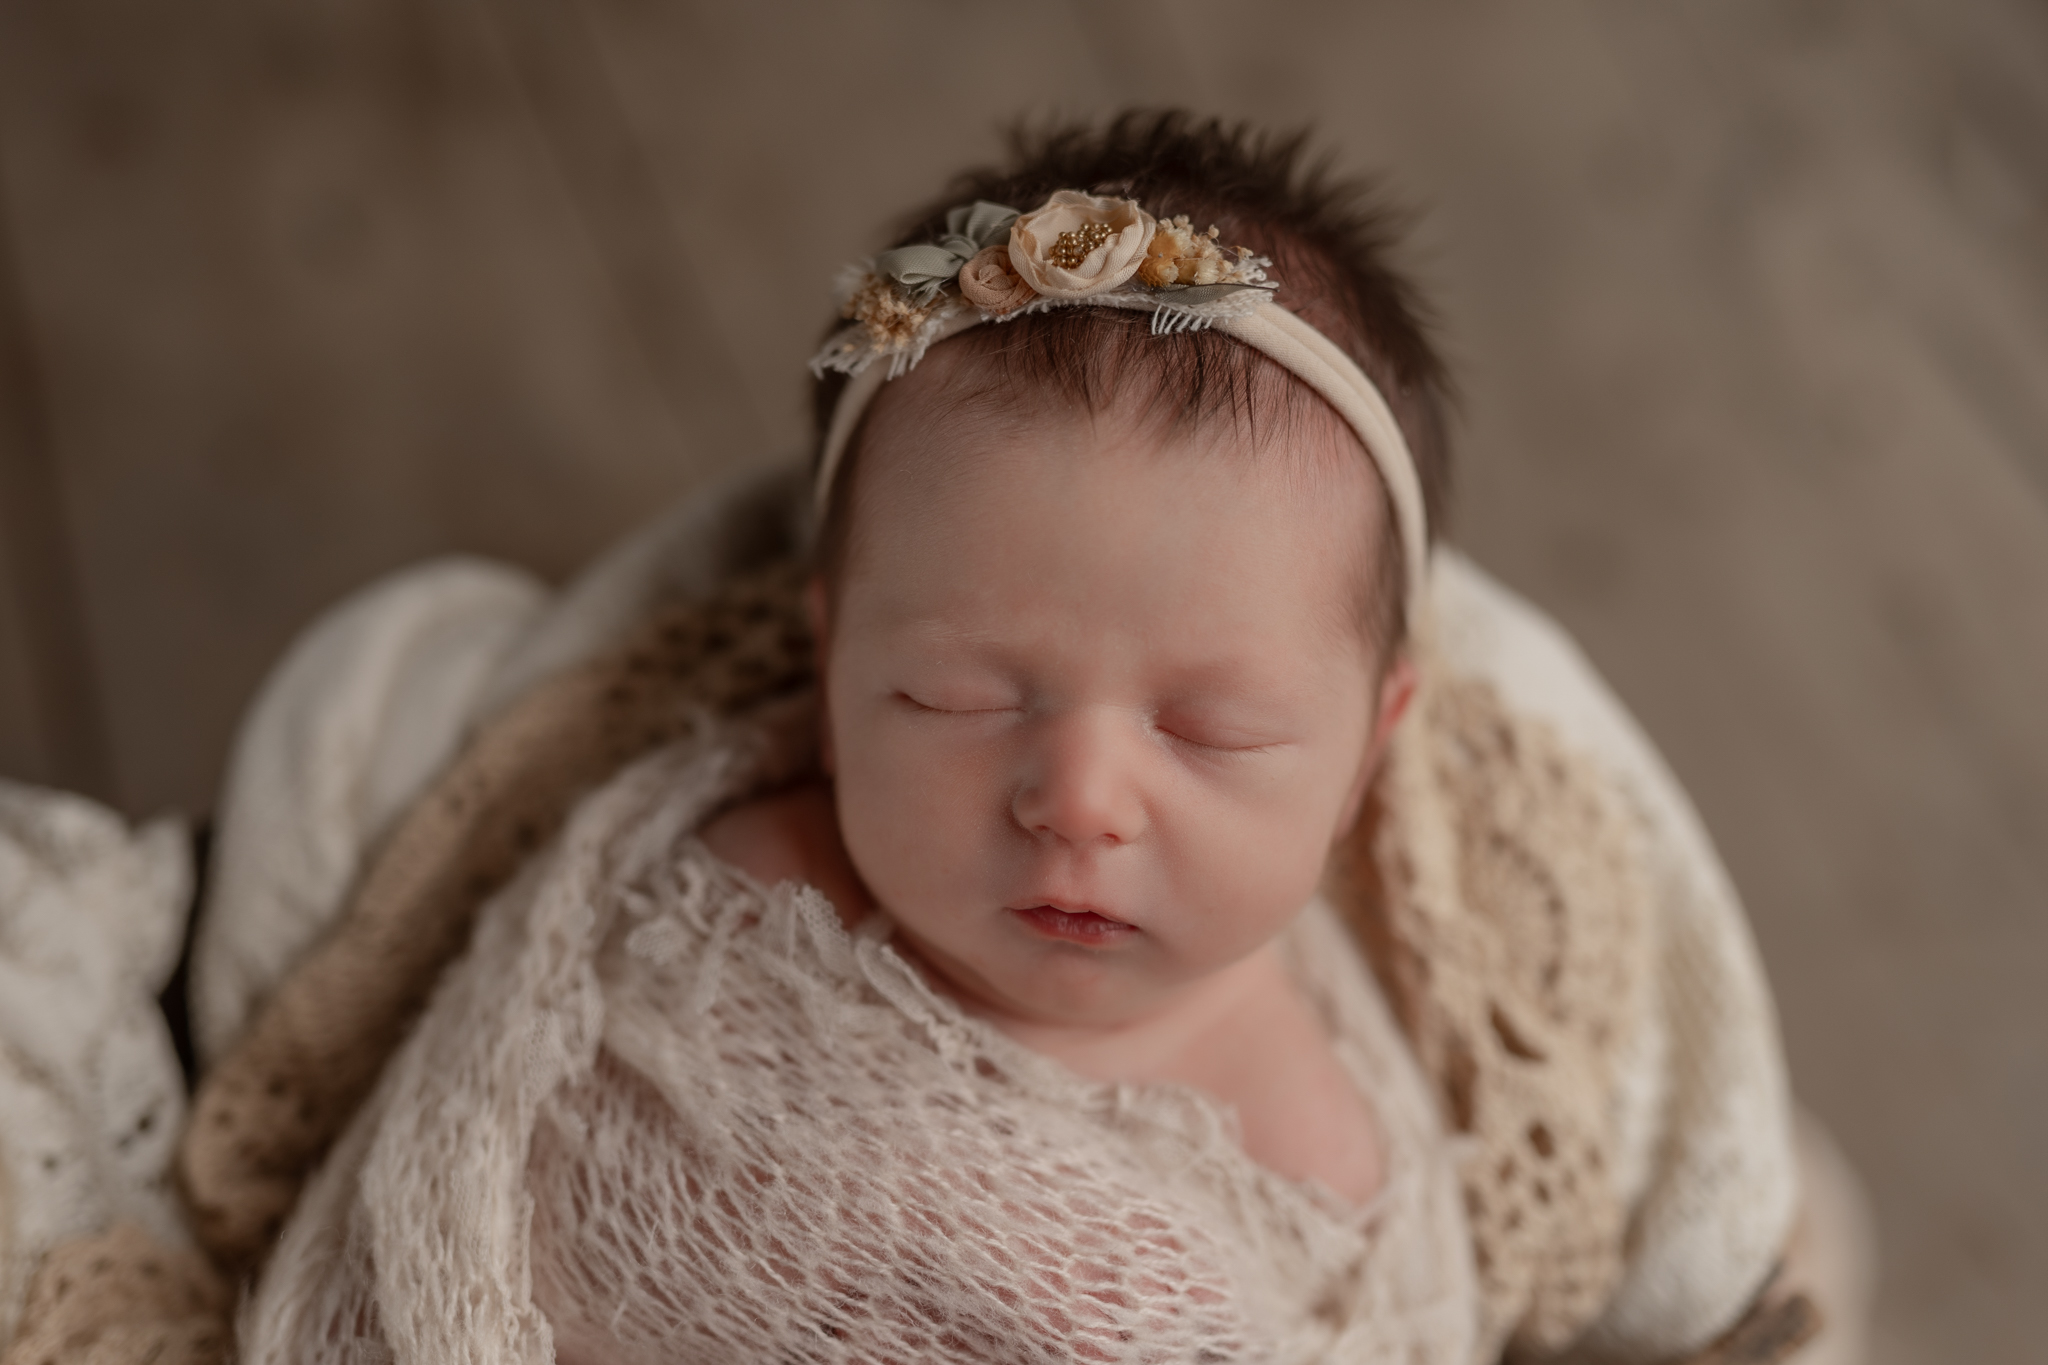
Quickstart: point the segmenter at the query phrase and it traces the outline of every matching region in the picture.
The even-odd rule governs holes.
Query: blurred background
[[[2048,1359],[2048,364],[2048,9],[2032,0],[1475,0],[1447,3],[711,3],[689,0],[6,0],[0,4],[0,774],[85,791],[134,814],[209,811],[235,722],[267,666],[312,613],[382,571],[452,549],[502,557],[557,578],[670,500],[735,466],[801,448],[806,360],[840,263],[875,248],[887,219],[995,149],[1001,119],[1169,102],[1283,126],[1313,120],[1332,154],[1420,211],[1407,260],[1432,292],[1466,391],[1458,541],[1566,624],[1642,718],[1698,801],[1746,897],[1779,997],[1796,1084],[1864,1173],[1882,1226],[1879,1362]]]

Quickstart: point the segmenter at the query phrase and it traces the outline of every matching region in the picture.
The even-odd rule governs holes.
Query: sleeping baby
[[[1445,671],[1458,569],[1430,550],[1447,482],[1446,379],[1378,215],[1299,164],[1301,145],[1166,115],[1018,140],[1011,166],[972,175],[844,284],[842,319],[820,352],[812,549],[798,591],[817,683],[723,717],[709,712],[593,789],[478,917],[474,935],[292,1212],[240,1326],[248,1359],[641,1362],[1494,1361],[1507,1349],[1651,1360],[1697,1350],[1754,1312],[1786,1236],[1794,1192],[1768,1001],[1747,1043],[1696,1043],[1686,984],[1712,980],[1720,938],[1656,922],[1659,864],[1638,853],[1657,818],[1547,729]],[[1674,1120],[1674,1057],[1726,1093]]]
[[[1466,1358],[1472,1293],[1447,1165],[1427,1159],[1428,1109],[1357,962],[1330,961],[1332,926],[1302,924],[1338,835],[1351,827],[1414,678],[1403,658],[1400,536],[1359,438],[1315,392],[1241,342],[1208,330],[1155,339],[1144,311],[1076,307],[960,335],[879,392],[835,471],[809,603],[820,669],[821,778],[725,812],[682,857],[720,909],[680,913],[694,933],[630,929],[599,967],[607,976],[606,1060],[544,1113],[533,1167],[535,1292],[563,1361],[669,1360],[689,1341],[707,1358],[1087,1360]],[[1047,243],[1129,209],[1113,197],[1081,197],[1019,223]],[[716,991],[691,989],[711,953],[721,956]],[[1140,251],[1159,231],[1141,220],[1123,230]]]

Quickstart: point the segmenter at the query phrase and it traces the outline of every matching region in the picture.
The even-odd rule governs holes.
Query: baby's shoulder
[[[826,782],[814,781],[742,802],[717,816],[698,832],[708,851],[768,887],[787,881],[813,886],[833,904],[849,927],[873,907],[840,837],[832,788]]]

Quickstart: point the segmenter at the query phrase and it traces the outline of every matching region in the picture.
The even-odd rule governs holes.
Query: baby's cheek
[[[1184,973],[1199,976],[1236,961],[1280,933],[1312,898],[1322,881],[1329,845],[1307,824],[1305,814],[1293,811],[1263,812],[1238,807],[1224,809],[1213,821],[1191,823],[1178,832],[1175,846],[1165,851],[1161,860],[1174,884],[1169,900],[1178,909],[1178,953]]]
[[[960,880],[973,877],[985,852],[992,822],[1001,814],[1000,794],[992,792],[986,758],[958,742],[902,725],[860,735],[836,781],[836,797],[842,833],[853,861],[880,901],[892,906],[961,894]]]

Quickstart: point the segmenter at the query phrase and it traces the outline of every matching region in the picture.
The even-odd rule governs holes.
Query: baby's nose
[[[1142,747],[1127,720],[1111,712],[1081,712],[1042,719],[1012,803],[1013,819],[1033,836],[1055,838],[1077,845],[1121,845],[1142,837],[1149,821],[1141,783]]]

